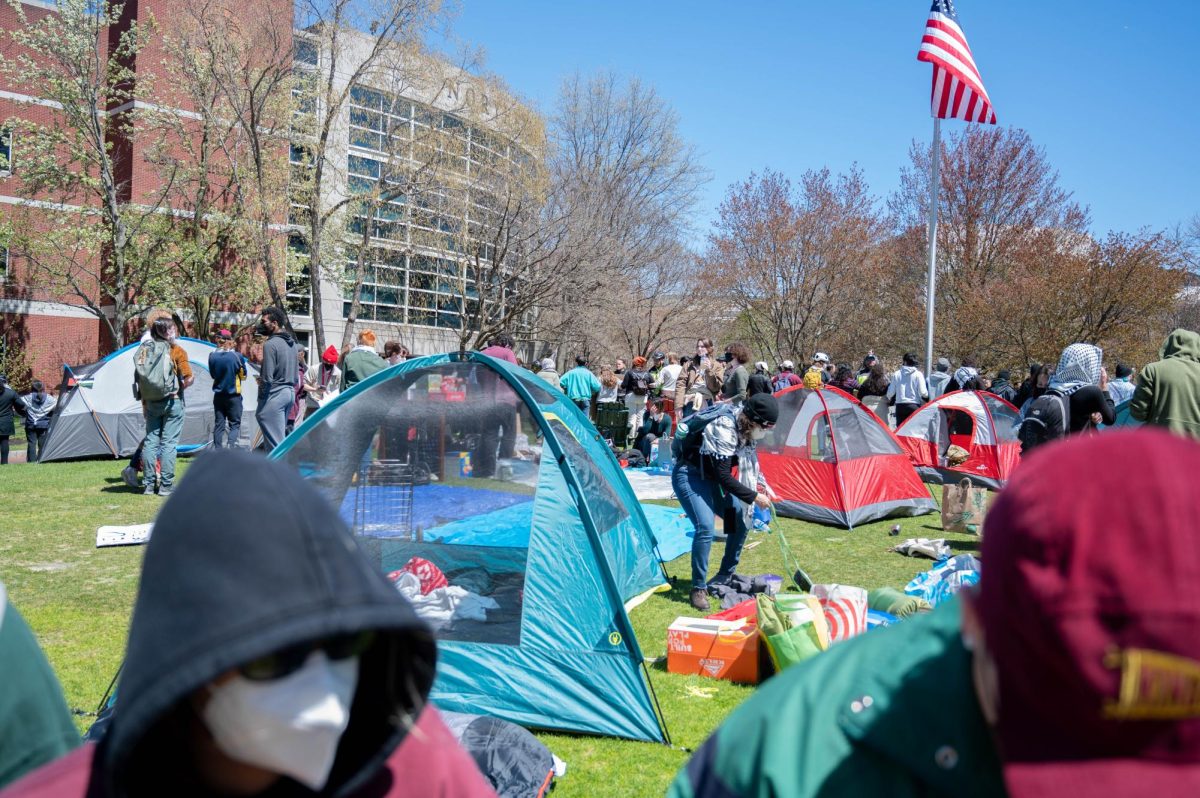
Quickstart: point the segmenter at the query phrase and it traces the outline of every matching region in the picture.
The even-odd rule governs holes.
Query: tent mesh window
[[[371,558],[401,587],[401,571],[429,573],[427,562],[445,577],[446,584],[417,595],[405,594],[443,640],[520,646],[527,559],[537,477],[537,427],[522,399],[498,374],[473,363],[441,363],[383,380],[356,395],[304,430],[286,457],[324,489]]]

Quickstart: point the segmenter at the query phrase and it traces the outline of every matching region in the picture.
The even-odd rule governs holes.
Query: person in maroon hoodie
[[[123,667],[110,722],[98,744],[88,743],[9,786],[2,798],[114,798],[226,796],[386,798],[390,796],[494,796],[493,790],[426,700],[435,673],[436,647],[429,629],[358,547],[331,504],[287,465],[231,449],[202,455],[159,514],[146,554]]]

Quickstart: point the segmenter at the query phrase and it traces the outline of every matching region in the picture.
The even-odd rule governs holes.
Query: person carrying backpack
[[[646,408],[646,404],[654,379],[646,367],[647,361],[645,357],[638,356],[633,359],[632,368],[624,373],[619,392],[624,394],[626,407],[629,411],[628,424],[628,436],[632,440],[642,425]]]
[[[1102,365],[1103,351],[1092,344],[1076,343],[1065,348],[1045,394],[1032,401],[1019,431],[1023,455],[1045,443],[1095,427],[1101,423],[1112,425],[1115,420],[1115,407],[1107,389],[1108,376]]]
[[[193,375],[185,351],[176,344],[177,329],[172,319],[163,317],[155,320],[150,329],[151,339],[140,344],[134,356],[136,386],[143,404],[146,420],[146,432],[142,448],[144,462],[149,465],[143,469],[143,495],[155,495],[155,475],[153,464],[158,460],[161,472],[159,476],[158,495],[164,497],[171,495],[174,481],[177,445],[183,428],[185,411],[184,390],[193,383]]]
[[[709,584],[727,584],[735,571],[755,506],[769,509],[774,493],[759,469],[756,445],[776,423],[779,413],[777,399],[767,392],[749,397],[739,408],[725,402],[695,413],[678,425],[672,447],[675,464],[672,474],[672,487],[693,527],[691,605],[698,610],[709,610],[708,589]],[[710,550],[713,542],[715,516],[722,514],[727,539],[720,567],[712,581],[707,579]]]

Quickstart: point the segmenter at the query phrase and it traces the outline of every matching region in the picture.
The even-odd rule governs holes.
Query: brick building
[[[486,203],[469,207],[462,218],[446,220],[419,203],[396,202],[386,210],[386,223],[376,222],[371,244],[373,256],[359,295],[362,307],[356,327],[373,327],[380,340],[399,340],[416,353],[457,349],[457,331],[473,301],[472,272],[453,244],[438,245],[440,230],[471,225]],[[348,105],[338,111],[328,182],[321,190],[335,195],[369,190],[371,181],[378,181],[397,136],[411,142],[414,159],[423,132],[432,129],[453,137],[465,173],[490,160],[528,158],[528,154],[496,129],[461,116],[458,104],[438,86],[395,88],[399,82],[377,74],[371,82],[354,86]],[[92,362],[115,348],[106,324],[84,300],[68,291],[55,293],[32,282],[20,252],[2,247],[8,239],[0,237],[0,346],[23,348],[36,377],[56,383],[63,364]],[[56,103],[27,93],[0,73],[0,151],[8,167],[0,172],[0,236],[14,223],[35,231],[48,215],[68,213],[86,220],[88,207],[60,207],[46,198],[30,197],[21,189],[22,121],[53,125],[62,110]],[[163,78],[170,57],[161,44],[185,18],[186,0],[126,0],[121,19],[96,46],[103,55],[129,27],[154,19],[159,30],[128,65],[153,90],[139,102],[108,103],[108,115],[128,113],[131,107],[148,104],[186,119],[199,118],[183,96],[173,96]],[[123,203],[148,203],[161,193],[164,177],[152,149],[158,141],[134,132],[110,132],[115,176],[120,183]],[[312,301],[303,256],[305,246],[301,230],[288,231],[288,219],[280,218],[274,226],[291,254],[283,259],[288,311],[303,343],[313,339]],[[225,14],[285,26],[287,42],[295,36],[296,69],[315,68],[325,56],[308,33],[292,30],[292,5],[278,0],[257,0],[248,4],[230,3]],[[322,283],[325,340],[340,342],[350,309],[348,290],[335,273]],[[2,34],[19,26],[19,19],[7,4],[0,4],[0,44],[7,59],[15,55],[11,38]],[[21,0],[30,23],[55,12],[55,5],[43,0]],[[101,297],[94,284],[84,287],[92,304],[112,318],[112,299]],[[299,148],[281,143],[279,159],[294,159]],[[171,207],[162,212],[189,213],[187,208]],[[191,334],[206,336],[209,330],[189,330]],[[129,325],[127,339],[139,333]]]

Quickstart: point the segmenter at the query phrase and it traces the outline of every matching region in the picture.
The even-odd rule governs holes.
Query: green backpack
[[[174,363],[171,357],[171,344],[165,341],[151,340],[141,344],[135,355],[135,384],[142,400],[149,401],[159,401],[174,397],[178,392],[178,383]]]

